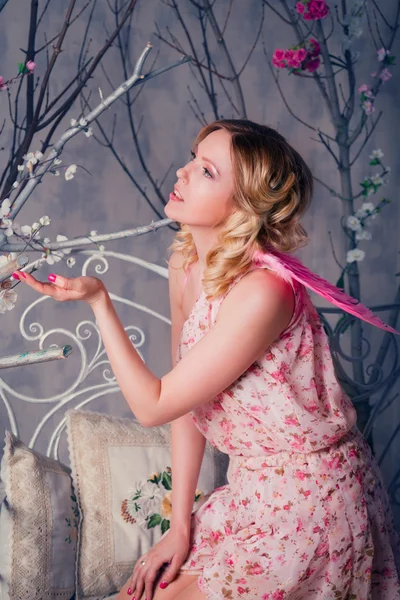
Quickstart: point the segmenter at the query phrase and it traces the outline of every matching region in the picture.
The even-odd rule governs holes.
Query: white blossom
[[[356,211],[355,215],[358,219],[362,219],[366,217],[367,216],[367,212],[363,210],[361,208]]]
[[[384,154],[381,149],[374,149],[369,157],[371,160],[378,159],[382,159],[384,156]]]
[[[73,177],[74,179],[74,175],[76,172],[77,168],[76,164],[72,164],[66,169],[65,174],[65,178],[67,181],[72,179]]]
[[[139,521],[144,523],[148,517],[155,513],[159,513],[162,499],[162,492],[158,485],[146,481],[144,482],[137,482],[130,491],[130,497],[127,502],[127,509],[131,516],[137,520],[139,525],[140,525]],[[140,510],[136,511],[135,505],[140,506]],[[134,498],[139,495],[137,499]]]
[[[71,268],[75,265],[76,261],[74,257],[69,257],[67,260],[67,266]]]
[[[12,186],[15,190],[19,185],[19,182],[17,181],[15,181],[12,185]]]
[[[16,292],[11,289],[4,289],[0,291],[0,313],[4,314],[7,310],[11,310],[15,307],[16,299],[17,301],[17,296]]]
[[[105,246],[100,244],[98,247],[98,249],[102,252],[106,251],[105,250]]]
[[[49,265],[52,265],[62,260],[63,256],[63,252],[61,250],[57,250],[45,255],[43,255],[43,257]]]
[[[46,226],[50,225],[51,221],[51,219],[46,215],[40,218],[40,223],[42,226]]]
[[[70,121],[70,125],[73,127],[75,127],[77,124],[77,120],[72,118]]]
[[[86,127],[87,125],[87,120],[83,118],[82,117],[79,121],[79,125],[82,127]]]
[[[350,263],[356,261],[358,262],[363,260],[365,256],[365,252],[364,251],[357,248],[354,249],[347,252],[347,262]]]
[[[65,236],[60,234],[58,234],[56,238],[56,241],[59,242],[67,241],[69,239]],[[62,251],[64,254],[68,254],[71,252],[71,248],[63,248]]]
[[[20,172],[24,171],[25,167],[25,165],[21,164],[23,165],[18,165],[17,168],[18,171]]]
[[[365,230],[359,231],[357,232],[355,237],[356,237],[357,240],[371,240],[372,238],[372,236],[370,232],[364,229]]]
[[[28,225],[23,225],[21,228],[21,232],[23,236],[29,237],[30,236],[32,231],[32,227]]]
[[[32,169],[33,165],[37,164],[38,160],[35,156],[33,152],[30,152],[23,156],[24,161],[25,160],[27,168],[30,170]]]
[[[348,217],[347,221],[347,225],[351,230],[355,231],[359,231],[361,228],[361,224],[359,220],[355,215],[352,215]]]
[[[14,232],[13,229],[13,223],[12,219],[4,218],[2,222],[3,224],[6,228],[4,232],[7,237],[8,237],[12,236]]]
[[[61,164],[62,162],[62,160],[58,158],[55,158],[53,162],[54,166],[57,166]]]
[[[0,216],[1,218],[5,217],[10,213],[11,205],[9,198],[5,198],[2,203],[0,209]]]
[[[374,204],[370,202],[366,202],[368,203],[363,203],[361,207],[362,210],[368,212],[373,212],[375,208]]]
[[[34,155],[37,160],[41,160],[43,157],[43,153],[39,151],[36,151]]]
[[[43,243],[46,245],[50,243],[50,238],[45,237],[44,239],[43,237]]]
[[[384,180],[382,178],[380,174],[377,173],[371,177],[371,182],[375,185],[382,185],[384,184]]]
[[[51,171],[54,176],[58,176],[60,175],[60,171],[58,170],[54,170],[56,171]]]
[[[93,131],[91,127],[88,128],[88,129],[84,131],[85,136],[89,138],[90,137],[93,135]]]
[[[92,230],[89,235],[92,237],[92,236],[96,236],[97,234],[97,230]]]

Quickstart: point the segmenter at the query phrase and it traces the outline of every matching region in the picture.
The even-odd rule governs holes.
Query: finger
[[[41,282],[35,279],[31,274],[22,272],[23,271],[18,271],[12,274],[13,278],[25,283],[34,289],[38,292],[44,295],[55,297],[57,293],[55,286],[50,283]]]
[[[154,587],[154,583],[156,576],[156,570],[155,572],[153,568],[147,572],[145,579],[145,599],[148,600],[152,600],[153,593]]]
[[[162,589],[164,589],[176,578],[181,566],[184,563],[179,555],[175,555],[172,560],[170,564],[163,574],[159,586]]]

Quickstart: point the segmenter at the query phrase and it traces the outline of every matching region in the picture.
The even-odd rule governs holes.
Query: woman
[[[386,494],[369,450],[355,424],[357,414],[335,378],[327,337],[304,286],[311,287],[349,312],[382,327],[387,327],[360,305],[308,271],[287,254],[306,242],[307,237],[300,221],[312,194],[312,173],[297,152],[273,129],[247,121],[218,121],[199,131],[191,161],[176,173],[178,179],[164,212],[182,225],[169,264],[174,368],[160,380],[148,369],[130,343],[102,283],[96,278],[69,279],[51,274],[51,284],[43,284],[26,274],[15,274],[38,291],[62,300],[82,299],[92,307],[117,381],[136,418],[146,427],[172,422],[173,512],[170,531],[136,564],[132,575],[119,594],[119,599],[190,600],[216,599],[277,600],[400,600],[400,587],[396,566],[398,547]],[[231,456],[227,485],[213,492],[192,519],[191,511],[206,439]]]

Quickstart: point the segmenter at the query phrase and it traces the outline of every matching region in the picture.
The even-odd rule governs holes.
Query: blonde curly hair
[[[218,120],[202,128],[194,143],[194,148],[213,131],[223,129],[231,133],[231,154],[234,176],[234,203],[237,209],[224,223],[215,246],[207,253],[205,273],[202,282],[208,300],[214,299],[224,294],[235,278],[248,270],[255,250],[265,250],[269,247],[284,252],[291,252],[307,244],[308,236],[300,221],[310,202],[313,190],[313,179],[311,171],[297,151],[273,128],[246,120]],[[198,259],[196,248],[188,226],[183,223],[169,250],[182,252],[184,260],[183,267],[185,271]]]

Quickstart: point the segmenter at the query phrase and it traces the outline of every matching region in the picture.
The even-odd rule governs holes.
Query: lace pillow
[[[144,428],[132,419],[121,419],[86,411],[71,410],[66,413],[69,448],[74,486],[82,518],[78,535],[76,596],[77,600],[85,598],[100,599],[119,590],[131,574],[133,566],[137,559],[159,540],[162,534],[168,528],[171,505],[170,500],[171,477],[170,431],[169,426]],[[225,483],[226,457],[207,445],[199,479],[194,508],[204,496]]]
[[[67,600],[73,596],[75,589],[75,567],[78,512],[70,475],[70,469],[57,461],[42,455],[30,449],[7,430],[5,440],[5,450],[1,463],[0,480],[0,596],[2,600],[30,600],[35,597],[44,600]]]

